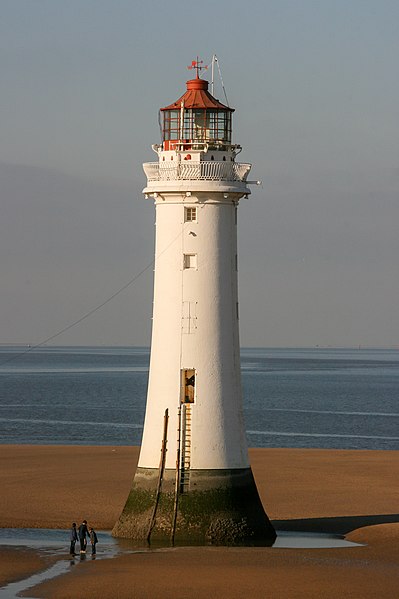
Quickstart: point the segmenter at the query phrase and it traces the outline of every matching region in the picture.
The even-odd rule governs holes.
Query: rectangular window
[[[181,379],[181,387],[182,391],[181,402],[186,404],[189,403],[194,403],[195,399],[195,384],[196,374],[194,369],[183,369],[181,372],[182,381]]]
[[[195,207],[185,207],[185,222],[196,222],[197,218],[197,208]]]
[[[197,254],[184,254],[184,269],[196,269],[197,267]]]

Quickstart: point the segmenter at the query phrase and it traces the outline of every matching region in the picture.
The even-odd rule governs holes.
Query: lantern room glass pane
[[[180,123],[181,117],[181,111],[177,110],[163,111],[163,140],[175,140],[205,142],[209,143],[218,142],[218,146],[221,142],[227,143],[231,143],[231,112],[224,110],[190,109],[185,109],[182,128]]]
[[[193,113],[193,130],[192,139],[199,141],[205,141],[210,135],[206,133],[209,132],[208,121],[208,116],[205,110],[194,110]]]
[[[184,114],[183,138],[183,139],[188,140],[192,138],[193,124],[193,115],[192,111],[185,111]]]
[[[179,138],[179,120],[180,120],[178,111],[165,111],[163,117],[164,115],[163,124],[163,140],[174,140]]]

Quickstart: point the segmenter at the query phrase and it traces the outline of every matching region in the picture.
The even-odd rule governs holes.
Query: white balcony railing
[[[221,181],[246,181],[251,168],[251,164],[215,161],[205,161],[201,162],[184,162],[175,164],[167,163],[145,163],[143,166],[148,182],[179,180],[198,180]]]

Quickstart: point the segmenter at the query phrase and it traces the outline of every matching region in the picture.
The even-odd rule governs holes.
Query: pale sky
[[[156,160],[150,145],[159,142],[158,109],[179,98],[193,74],[185,68],[197,55],[207,63],[217,53],[229,101],[234,108],[234,142],[244,146],[239,160],[254,164],[250,178],[264,181],[239,208],[239,272],[241,345],[246,346],[399,346],[399,76],[399,3],[395,0],[259,0],[189,3],[176,0],[136,2],[126,0],[1,0],[0,39],[0,343],[39,343],[81,318],[145,269],[135,282],[93,315],[52,341],[56,344],[150,345],[153,267],[154,206],[140,194],[146,182],[141,163]],[[214,94],[224,102],[223,92],[217,82]]]

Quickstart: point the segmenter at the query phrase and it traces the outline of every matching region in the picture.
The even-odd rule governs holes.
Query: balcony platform
[[[198,162],[162,163],[158,162],[144,163],[143,168],[147,178],[147,187],[142,191],[147,194],[164,191],[189,192],[213,192],[251,194],[246,182],[252,164],[221,161],[202,161]]]

